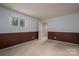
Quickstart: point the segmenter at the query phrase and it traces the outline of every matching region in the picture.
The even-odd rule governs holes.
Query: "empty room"
[[[79,3],[0,3],[0,56],[79,56]]]

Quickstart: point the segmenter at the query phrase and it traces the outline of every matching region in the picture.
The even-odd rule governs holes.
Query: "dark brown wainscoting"
[[[20,33],[12,33],[0,34],[0,49],[12,46],[18,44],[32,40],[39,38],[38,37],[38,32],[24,32]]]
[[[68,42],[72,43],[79,44],[79,33],[75,33],[63,32],[48,32],[48,39],[58,40]],[[55,37],[56,37],[56,38],[55,39]]]

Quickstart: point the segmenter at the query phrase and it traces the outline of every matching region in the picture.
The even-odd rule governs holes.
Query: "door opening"
[[[39,40],[47,40],[48,38],[48,29],[47,31],[48,27],[47,29],[47,23],[39,23]]]

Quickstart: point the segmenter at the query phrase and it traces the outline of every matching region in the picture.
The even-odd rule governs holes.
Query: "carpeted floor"
[[[27,42],[14,46],[4,49],[0,50],[0,56],[79,56],[79,45],[70,43],[64,42],[54,40],[50,40],[49,38],[49,40],[45,41],[47,40],[34,40]]]

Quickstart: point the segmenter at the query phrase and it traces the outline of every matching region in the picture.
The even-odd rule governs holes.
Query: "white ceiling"
[[[66,4],[62,3],[64,4],[59,3],[61,4],[53,3],[6,3],[2,4],[2,5],[9,8],[20,12],[31,16],[34,17],[35,17],[41,20],[44,20],[52,17],[52,18],[61,16],[66,15],[73,14],[74,13],[78,13],[79,11],[79,4],[73,4],[69,3],[71,4],[65,3]]]

